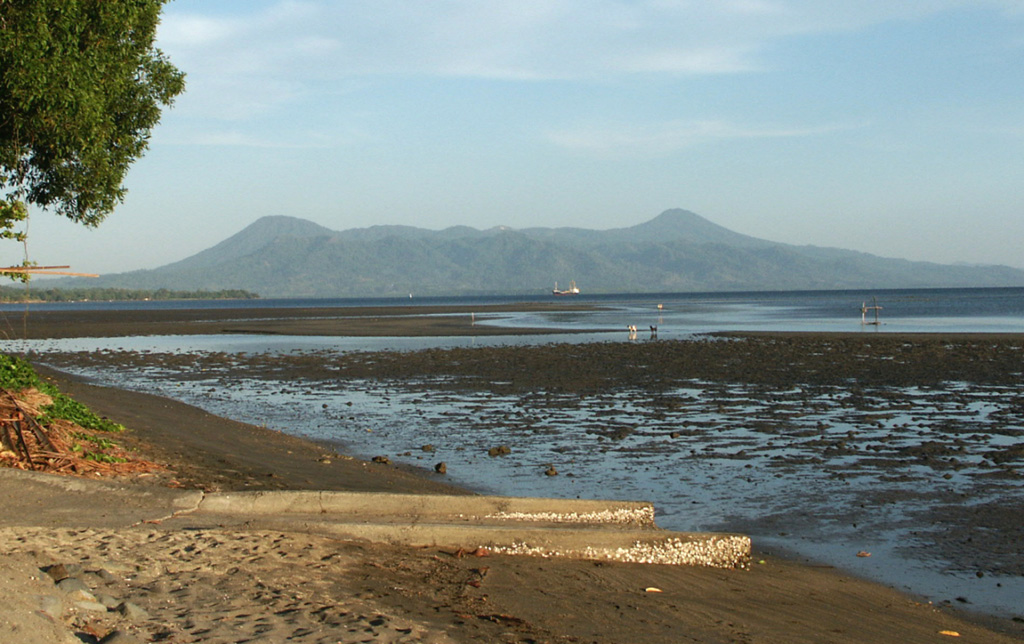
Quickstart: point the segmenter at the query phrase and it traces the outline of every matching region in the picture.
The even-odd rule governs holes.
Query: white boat
[[[575,281],[572,281],[569,288],[565,290],[560,290],[556,281],[552,294],[557,296],[560,295],[576,295],[580,293],[579,289],[576,285]]]

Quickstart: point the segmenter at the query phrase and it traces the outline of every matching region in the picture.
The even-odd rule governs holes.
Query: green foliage
[[[93,444],[100,449],[109,449],[117,446],[117,443],[108,438],[82,432],[72,432],[71,436],[76,439],[86,441]]]
[[[22,201],[12,201],[0,200],[0,239],[8,239],[20,242],[25,241],[25,234],[19,231],[15,231],[14,227],[19,224],[27,218],[27,209]]]
[[[51,397],[53,402],[43,410],[43,414],[39,421],[45,423],[53,419],[63,419],[71,421],[86,429],[114,433],[124,431],[124,426],[98,416],[81,403],[63,394],[52,385],[41,380],[29,363],[18,357],[0,353],[0,387],[13,391],[19,391],[30,388],[38,389]]]
[[[123,179],[129,167],[147,148],[151,130],[158,123],[161,112],[184,88],[184,77],[153,44],[163,0],[0,0],[0,186],[4,217],[27,202],[92,227],[101,222],[124,197]]]
[[[40,388],[42,384],[41,380],[29,364],[18,357],[0,353],[0,387],[13,391],[19,391],[29,388]]]
[[[108,438],[81,432],[71,432],[71,437],[75,439],[70,449],[73,453],[81,454],[83,459],[97,462],[112,463],[121,463],[128,462],[127,458],[108,453],[102,450],[117,450],[120,446],[114,441]]]
[[[195,291],[180,291],[164,289],[80,288],[60,288],[26,291],[21,288],[0,286],[0,302],[15,302],[32,301],[55,302],[104,301],[158,301],[177,300],[258,299],[259,295],[246,290],[233,289],[214,291],[199,290]]]
[[[25,220],[28,216],[27,209],[22,201],[8,201],[0,199],[0,238],[22,242],[26,239],[24,232],[15,230],[15,227]],[[27,282],[29,277],[28,273],[7,273],[6,276],[13,280]]]
[[[59,392],[49,391],[54,403],[44,409],[44,414],[39,421],[44,423],[52,419],[64,419],[75,423],[83,428],[98,431],[115,433],[125,431],[124,427],[105,418],[99,417],[83,404]]]
[[[0,353],[0,387],[13,391],[35,388],[49,395],[53,400],[52,404],[44,407],[42,415],[35,420],[46,426],[55,419],[63,419],[75,423],[84,429],[107,434],[125,431],[124,426],[99,417],[84,405],[60,392],[52,385],[42,381],[27,362],[15,356]],[[76,431],[69,434],[74,439],[70,449],[87,460],[108,463],[124,463],[129,459],[104,451],[109,450],[120,451],[118,443],[107,436],[102,436],[84,431]]]

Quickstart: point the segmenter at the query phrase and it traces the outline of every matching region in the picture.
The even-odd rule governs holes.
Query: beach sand
[[[8,598],[0,610],[0,642],[57,642],[70,631],[78,634],[73,641],[145,642],[637,642],[1007,642],[1024,640],[1024,625],[934,606],[888,588],[848,576],[832,568],[790,561],[756,553],[750,569],[723,569],[504,556],[471,556],[436,548],[414,548],[288,532],[216,526],[184,531],[153,522],[115,528],[103,526],[86,506],[68,515],[19,510],[0,517],[0,597]],[[346,458],[322,446],[277,432],[224,419],[168,399],[93,385],[41,368],[63,390],[104,415],[131,428],[127,440],[147,458],[168,464],[168,471],[123,482],[143,491],[172,485],[212,490],[312,489],[467,494],[416,472]],[[114,610],[38,610],[67,599],[40,570],[57,564],[76,570],[94,597],[116,606]],[[50,322],[70,333],[109,336],[149,332],[168,321],[84,317],[78,325],[71,317]],[[388,311],[335,323],[348,334],[372,334]],[[458,311],[444,333],[474,332],[465,311]],[[231,332],[238,327],[207,318],[203,332]],[[403,335],[416,333],[416,318],[402,318]],[[177,319],[174,333],[193,327],[187,319]],[[274,332],[290,332],[287,321],[277,320]],[[295,320],[301,328],[317,315],[308,314]],[[61,505],[57,492],[42,508]]]

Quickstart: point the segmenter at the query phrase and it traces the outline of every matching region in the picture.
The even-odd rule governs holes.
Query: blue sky
[[[166,6],[158,44],[187,75],[188,87],[154,132],[150,151],[129,173],[127,201],[95,231],[41,213],[32,216],[29,257],[40,263],[72,263],[75,269],[109,273],[160,266],[208,248],[264,215],[292,214],[337,230],[381,224],[405,224],[437,229],[453,226],[570,226],[603,229],[636,225],[669,208],[686,208],[737,232],[782,242],[840,247],[919,261],[1024,264],[1024,0],[587,0],[307,0],[174,0]],[[7,247],[10,260],[21,260],[19,249]]]

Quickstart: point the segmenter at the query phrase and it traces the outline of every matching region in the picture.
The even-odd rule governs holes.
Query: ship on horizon
[[[576,284],[574,280],[570,284],[569,288],[564,290],[560,290],[556,281],[552,294],[557,296],[566,295],[578,295],[580,291]]]

